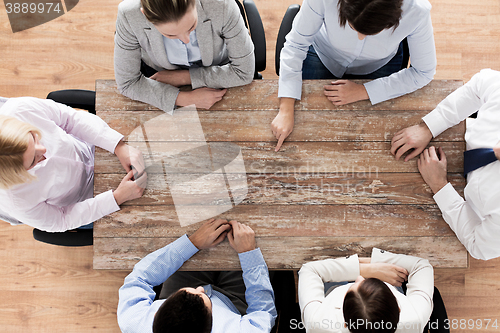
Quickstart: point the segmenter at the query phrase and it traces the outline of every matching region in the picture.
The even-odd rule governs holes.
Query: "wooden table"
[[[219,217],[235,219],[251,226],[257,235],[257,242],[270,269],[299,269],[304,262],[354,254],[369,256],[373,247],[426,258],[436,267],[467,267],[467,252],[443,219],[430,190],[418,172],[415,159],[408,162],[396,161],[390,153],[390,140],[398,130],[417,123],[443,99],[461,85],[461,81],[434,81],[417,92],[372,106],[367,100],[342,107],[334,107],[323,95],[322,87],[327,81],[304,81],[303,99],[296,103],[295,128],[279,152],[274,152],[276,142],[269,127],[278,110],[277,80],[261,80],[244,87],[229,89],[224,98],[208,111],[198,111],[207,142],[227,141],[238,144],[242,151],[247,173],[248,195],[242,203]],[[121,210],[99,220],[94,227],[94,269],[131,269],[141,258],[186,233],[192,234],[202,223],[181,227],[168,189],[148,185],[143,197],[122,205]],[[96,113],[112,127],[127,137],[136,127],[165,113],[149,105],[128,99],[119,94],[114,81],[96,81]],[[462,195],[465,182],[462,176],[465,127],[463,123],[442,133],[435,141],[447,153],[449,180]],[[186,270],[240,269],[237,255],[226,241],[215,248],[199,252],[181,267]],[[116,156],[97,148],[95,164],[95,194],[117,187],[125,174]],[[148,174],[149,184],[155,184],[156,174]]]

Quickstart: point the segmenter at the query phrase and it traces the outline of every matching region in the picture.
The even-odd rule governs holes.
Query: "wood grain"
[[[268,205],[313,204],[313,205],[342,204],[350,205],[357,204],[434,204],[433,194],[420,175],[416,173],[353,173],[346,171],[345,173],[327,174],[299,174],[293,175],[265,174],[247,174],[248,192],[246,197],[240,205],[247,205],[257,202]],[[166,178],[163,174],[150,173],[146,190],[141,198],[126,202],[121,206],[164,205],[174,205]],[[125,173],[121,174],[95,174],[95,195],[118,187]],[[199,178],[194,180],[190,179],[189,189],[193,195],[210,192],[211,182],[205,178],[201,181]],[[465,180],[461,174],[449,174],[448,179],[462,197]],[[228,178],[244,176],[238,174],[234,175],[228,174]]]
[[[369,110],[335,111],[336,110],[324,111],[297,110],[295,114],[295,127],[291,135],[287,138],[287,142],[303,141],[391,141],[395,133],[405,128],[419,123],[428,111],[387,111],[383,110],[374,112]],[[206,141],[226,141],[233,142],[256,141],[275,141],[270,128],[270,124],[276,115],[276,111],[197,111]],[[119,112],[115,111],[99,111],[99,116],[103,119],[114,129],[124,135],[126,140],[134,141],[134,137],[128,137],[138,126],[143,126],[149,141],[160,141],[166,130],[170,132],[177,129],[177,125],[172,124],[171,116],[161,111],[125,111]],[[463,122],[447,130],[434,139],[433,142],[454,141],[464,141],[465,123]],[[188,136],[182,136],[186,140],[191,140],[197,137],[193,134],[191,138],[187,131]],[[189,127],[190,123],[183,122],[183,126]],[[193,121],[191,127],[199,126]]]
[[[250,226],[260,238],[272,236],[288,238],[298,236],[308,236],[312,239],[325,236],[400,236],[401,240],[409,236],[454,236],[453,232],[442,219],[440,210],[434,205],[306,205],[274,206],[259,204],[261,205],[239,205],[217,217],[240,221]],[[186,233],[191,234],[200,226],[202,222],[186,227],[181,227],[174,206],[126,206],[120,210],[101,219],[94,229],[94,237],[179,237]],[[192,205],[191,210],[200,210],[209,209],[205,206],[196,206]],[[305,244],[294,251],[300,251],[309,243]]]
[[[396,161],[390,151],[390,142],[285,142],[279,152],[275,152],[275,142],[239,142],[247,173],[276,173],[290,175],[302,173],[308,174],[315,173],[356,172],[365,173],[405,172],[407,173],[418,172],[416,158],[406,162]],[[171,145],[167,143],[155,142],[150,143],[148,149],[144,149],[145,144],[129,142],[129,144],[145,152],[150,150],[152,161],[150,171],[154,173],[162,172],[160,161],[165,158],[175,155],[185,149],[180,145]],[[445,151],[448,162],[448,172],[455,173],[463,172],[463,152],[465,148],[465,142],[443,142],[438,145]],[[122,169],[120,162],[115,156],[101,149],[96,149],[95,173],[115,173]],[[178,155],[176,159],[177,163],[182,163],[182,156]],[[192,161],[193,156],[187,156],[187,161]]]
[[[257,238],[257,244],[261,250],[268,266],[274,269],[299,269],[302,264],[311,261],[356,254],[363,256],[369,256],[373,247],[379,247],[395,253],[403,253],[428,258],[432,265],[436,267],[462,267],[467,261],[467,254],[462,250],[462,246],[455,237],[318,237],[314,238],[302,237],[283,238],[279,237]],[[94,269],[131,269],[141,258],[175,240],[176,238],[143,238],[96,238],[94,246],[98,252],[94,260]],[[180,270],[202,270],[208,267],[215,270],[220,269],[219,262],[224,262],[224,269],[240,269],[239,259],[236,253],[226,241],[216,247],[206,250],[200,251],[183,264]],[[301,248],[301,251],[290,251],[296,248]],[[310,246],[303,248],[304,243],[310,244]]]
[[[323,86],[332,82],[328,80],[304,80],[302,88],[302,99],[296,102],[295,110],[392,110],[396,112],[400,110],[417,110],[432,111],[440,101],[463,84],[461,80],[445,80],[433,81],[426,86],[408,95],[373,105],[368,101],[362,101],[342,106],[335,106],[327,100],[323,93]],[[223,99],[212,106],[210,110],[216,111],[223,110],[279,110],[279,101],[277,97],[278,85],[278,80],[253,81],[249,86],[237,87],[228,89]],[[96,98],[97,111],[130,111],[159,110],[153,106],[140,102],[131,100],[120,95],[116,88],[116,83],[111,80],[97,80],[95,89],[99,92]],[[355,81],[361,83],[366,81]]]

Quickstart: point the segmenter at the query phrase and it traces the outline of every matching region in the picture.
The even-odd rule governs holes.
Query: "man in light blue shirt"
[[[273,326],[277,315],[274,303],[274,295],[269,278],[268,270],[260,250],[256,248],[255,235],[251,228],[236,221],[210,220],[189,237],[185,235],[168,245],[148,255],[135,265],[134,270],[125,279],[124,285],[120,288],[118,309],[117,313],[119,325],[123,333],[134,332],[157,333],[166,332],[180,332],[269,332]],[[169,298],[155,301],[155,294],[153,287],[162,283],[175,273],[190,257],[200,250],[216,246],[225,239],[226,234],[231,247],[237,251],[241,262],[243,280],[246,288],[245,298],[248,308],[243,316],[228,297],[211,286],[187,285],[172,294]]]

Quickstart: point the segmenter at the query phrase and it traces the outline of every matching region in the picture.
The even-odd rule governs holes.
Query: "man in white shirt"
[[[393,137],[391,152],[398,159],[409,150],[414,150],[404,158],[406,162],[421,153],[418,163],[420,173],[433,192],[435,201],[441,210],[445,220],[469,252],[473,258],[487,260],[500,256],[500,125],[500,72],[489,69],[484,69],[473,77],[468,83],[451,94],[430,113],[423,118],[423,122],[400,131]],[[465,201],[447,181],[447,166],[445,154],[441,148],[437,149],[435,147],[425,148],[432,138],[465,119],[478,110],[477,119],[467,119],[467,127],[465,137],[467,151],[482,148],[491,148],[496,156],[496,160],[467,174],[467,185],[464,191]]]

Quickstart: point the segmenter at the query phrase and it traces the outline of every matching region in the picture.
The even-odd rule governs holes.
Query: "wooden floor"
[[[0,332],[119,332],[116,320],[116,308],[119,288],[128,271],[93,271],[92,266],[92,248],[70,249],[41,244],[33,240],[30,226],[14,227],[0,222]],[[72,11],[55,20],[23,32],[12,34],[4,7],[0,5],[0,96],[28,96],[44,97],[52,90],[71,88],[93,89],[95,80],[113,78],[113,36],[118,0],[82,0]],[[469,80],[473,74],[484,68],[500,69],[500,0],[431,0],[438,62],[436,78]],[[439,269],[435,271],[436,283],[444,297],[450,319],[467,320],[457,324],[455,332],[498,332],[500,328],[491,327],[495,319],[500,326],[500,258],[486,262],[470,259],[470,269]],[[263,19],[268,41],[268,69],[263,73],[265,78],[274,78],[274,43],[281,18],[287,7],[294,0],[255,0]],[[483,329],[488,319],[492,319],[487,330]]]

